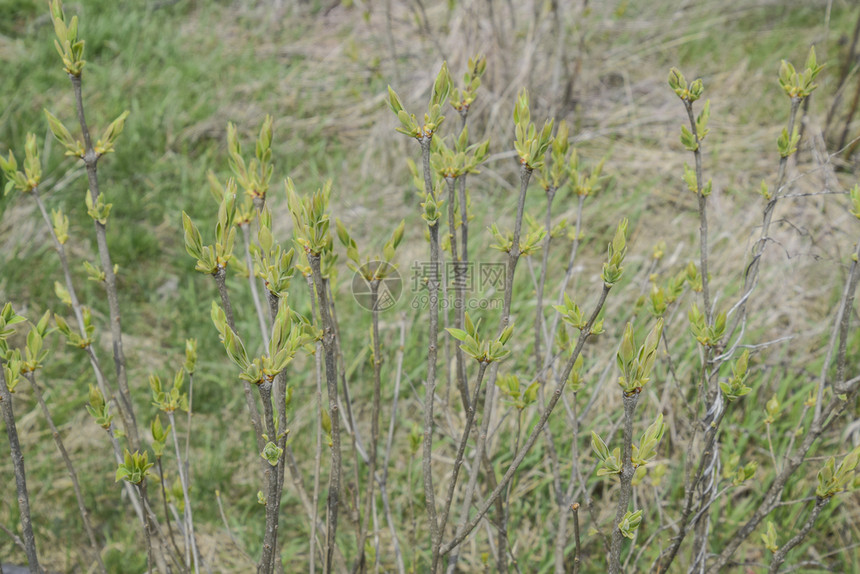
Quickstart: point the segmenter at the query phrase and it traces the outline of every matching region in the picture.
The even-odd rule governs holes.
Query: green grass
[[[114,207],[107,233],[113,259],[118,265],[126,345],[141,427],[153,417],[145,377],[152,371],[168,377],[181,363],[185,338],[198,338],[201,367],[194,384],[194,505],[197,527],[225,560],[224,571],[247,571],[225,534],[213,493],[222,492],[232,531],[255,558],[263,528],[253,448],[239,384],[209,319],[210,301],[218,296],[212,280],[195,273],[183,246],[180,213],[186,210],[210,241],[216,208],[207,189],[206,172],[227,178],[226,123],[236,122],[246,154],[265,113],[275,116],[274,175],[270,199],[280,237],[286,244],[290,227],[281,180],[290,175],[305,193],[334,178],[334,215],[345,220],[361,246],[374,244],[405,217],[410,255],[426,258],[402,154],[418,159],[418,146],[393,133],[395,122],[379,97],[395,76],[385,52],[383,16],[376,12],[364,23],[359,9],[312,7],[309,13],[276,23],[265,8],[235,3],[180,2],[154,11],[147,3],[88,0],[65,8],[80,15],[87,45],[84,90],[88,119],[96,132],[127,108],[131,112],[115,152],[99,163],[100,185]],[[648,281],[651,248],[661,238],[670,243],[666,258],[655,270],[662,281],[698,258],[695,201],[680,181],[680,165],[691,160],[676,141],[684,110],[664,84],[671,64],[704,78],[715,109],[705,168],[720,189],[714,228],[748,225],[759,179],[776,177],[775,138],[788,107],[775,80],[780,58],[801,62],[813,41],[823,56],[824,10],[799,1],[781,6],[707,3],[677,17],[676,4],[637,1],[610,17],[594,7],[575,107],[561,113],[577,130],[583,157],[591,164],[610,151],[608,188],[586,202],[584,237],[578,260],[583,267],[567,291],[587,308],[595,297],[595,280],[617,220],[628,216],[633,240],[624,280],[608,304],[605,336],[586,350],[587,387],[574,398],[580,410],[588,404],[626,321],[634,317],[640,341],[651,320],[632,304]],[[53,31],[40,2],[13,0],[0,5],[0,57],[5,77],[0,86],[0,153],[12,148],[20,159],[26,132],[34,131],[45,150],[46,204],[69,213],[78,293],[96,310],[100,339],[107,341],[107,305],[100,286],[86,280],[80,257],[95,261],[92,226],[82,202],[87,180],[81,170],[63,190],[49,191],[73,166],[49,137],[42,110],[47,108],[72,128],[75,124],[71,87],[52,45]],[[716,512],[723,537],[746,518],[772,471],[764,433],[764,404],[775,393],[784,405],[772,429],[777,451],[784,449],[820,363],[827,334],[813,329],[822,317],[801,312],[797,322],[810,328],[799,341],[797,358],[780,346],[757,362],[754,389],[728,416],[723,437],[725,461],[733,451],[760,464],[756,480],[722,499]],[[114,464],[103,436],[82,410],[90,378],[87,361],[56,339],[40,380],[52,390],[48,399],[54,418],[71,442],[111,571],[144,570],[141,534],[112,483]],[[46,564],[72,572],[86,543],[65,472],[24,381],[15,406],[21,424],[38,528],[37,539]],[[63,312],[52,291],[62,272],[30,198],[13,194],[0,199],[0,297],[35,319],[46,309]],[[552,532],[544,517],[556,515],[544,441],[538,441],[513,485],[511,530],[523,571],[551,571]],[[405,484],[407,431],[419,417],[427,338],[422,316],[409,309],[409,254],[400,263],[407,289],[399,307],[409,320],[396,466],[389,481]],[[368,418],[372,368],[364,355],[370,316],[352,304],[342,254],[336,294],[351,388],[359,416]],[[402,85],[395,86],[411,110],[426,97],[415,93],[438,67],[438,55],[404,9],[395,20]],[[484,227],[493,221],[509,227],[516,198],[486,174],[468,180],[476,217],[470,230],[475,261],[502,261]],[[313,452],[312,361],[301,357],[290,370],[295,420],[290,437],[309,485]],[[509,150],[512,139],[509,101],[502,101],[497,124],[490,124],[491,110],[513,79],[490,45],[491,71],[473,120],[492,138],[492,153]],[[532,373],[534,287],[525,261],[519,262],[513,311],[520,318],[523,341],[503,369],[526,378]],[[714,270],[722,306],[736,297],[746,238],[728,234],[715,241]],[[589,430],[607,433],[618,418],[614,371],[607,373],[580,433],[580,460],[590,471]],[[789,556],[789,565],[811,545],[826,550],[823,535],[844,531],[843,546],[856,540],[856,493],[830,504],[819,520],[823,530]],[[307,561],[307,526],[288,478],[284,495],[282,560],[289,566]],[[686,294],[670,330],[681,385],[688,384],[699,360],[683,319],[693,295]],[[645,479],[641,497],[651,514],[643,528],[658,524],[654,504],[683,496],[683,476],[672,467],[658,488]],[[532,76],[536,120],[548,113],[552,42],[547,34]],[[420,529],[425,527],[419,460],[410,484],[391,501],[400,523],[408,524],[408,498],[413,496]],[[474,40],[447,37],[442,10],[430,10],[457,79]],[[237,303],[240,333],[256,331],[246,280],[233,276],[228,283]],[[499,477],[510,461],[515,415],[506,416],[494,445],[494,466]],[[616,494],[608,482],[590,475],[602,529],[608,529]],[[567,244],[554,241],[545,301],[552,302],[567,259]],[[846,3],[834,3],[827,46],[850,31],[855,14]],[[385,374],[390,379],[398,336],[397,313],[384,316]],[[819,461],[805,465],[786,491],[786,499],[807,497]],[[570,426],[560,410],[549,422],[564,461],[570,460]],[[657,415],[662,385],[639,404],[637,433]],[[297,274],[289,300],[298,311],[310,314],[304,279]],[[755,570],[770,561],[754,532],[744,549]],[[490,549],[482,528],[474,552],[464,552],[463,568],[479,570],[480,554]],[[769,340],[780,330],[763,311],[761,328],[749,330],[749,341]],[[785,506],[771,516],[776,524],[803,522],[803,507]],[[676,465],[687,444],[680,425],[678,443],[669,437],[661,450]],[[811,457],[845,452],[836,433],[810,452]],[[541,222],[546,198],[534,185],[525,206]],[[615,116],[629,96],[608,79],[616,73],[629,79],[633,110]],[[491,161],[486,168],[516,183],[513,159]],[[603,568],[601,544],[589,534],[585,546],[596,572]],[[16,527],[18,510],[10,497],[0,504],[0,522]],[[557,197],[554,221],[572,216],[575,198]],[[810,108],[821,115],[830,99],[826,77]],[[851,552],[830,558],[843,572],[860,572]],[[0,555],[23,563],[23,554],[0,535]],[[349,558],[356,552],[346,517],[340,540]],[[831,291],[809,309],[833,309],[837,278]],[[680,413],[680,395],[693,402],[695,390],[668,393]],[[109,343],[96,347],[104,365],[111,365]],[[806,222],[822,235],[832,229],[813,217]],[[836,276],[834,261],[808,267]],[[11,484],[11,466],[2,459],[0,478]],[[439,439],[441,452],[452,456],[454,441]],[[843,255],[850,247],[852,232],[839,238]],[[522,426],[525,435],[537,417],[533,408]],[[485,325],[494,325],[499,312],[484,311]],[[657,555],[656,545],[645,553],[642,569]],[[526,33],[513,36],[512,46],[522,46]],[[661,362],[656,380],[670,378]],[[419,560],[429,559],[419,538]],[[582,512],[583,533],[593,526]],[[344,476],[353,477],[351,455]],[[385,402],[393,390],[386,378]]]

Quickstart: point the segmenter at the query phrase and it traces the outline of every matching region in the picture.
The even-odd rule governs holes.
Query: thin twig
[[[42,572],[38,559],[32,525],[23,454],[20,445],[14,417],[11,394],[8,388],[4,369],[0,365],[0,408],[5,422],[15,476],[16,488],[23,540],[28,562],[31,572],[38,574]]]
[[[62,457],[73,486],[80,514],[99,568],[105,574],[106,568],[101,557],[101,553],[89,517],[89,511],[86,506],[75,469],[52,417],[35,378],[34,372],[29,372],[24,375],[30,383],[43,414],[47,421],[56,445]]]
[[[106,225],[94,219],[97,243],[102,271],[105,275],[105,288],[108,301],[114,360],[120,392],[127,408],[130,425],[127,429],[132,448],[138,449],[140,443],[138,435],[137,424],[127,378],[126,360],[123,349],[120,311],[116,279],[106,236]],[[94,150],[85,116],[83,104],[81,75],[69,75],[73,87],[78,118],[85,144],[85,154],[83,158],[87,173],[89,185],[89,193],[93,203],[97,203],[100,194],[97,173],[97,164],[100,156]]]

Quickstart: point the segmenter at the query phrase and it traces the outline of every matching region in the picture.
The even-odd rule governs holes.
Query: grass
[[[382,98],[387,83],[395,84],[410,109],[421,103],[440,58],[435,43],[413,23],[414,14],[404,5],[394,10],[393,30],[398,60],[388,59],[383,8],[374,6],[366,22],[361,8],[312,6],[306,13],[278,21],[263,4],[183,1],[154,10],[153,3],[87,0],[66,10],[80,15],[87,45],[84,90],[90,123],[101,127],[125,109],[132,111],[115,153],[99,164],[103,189],[114,204],[107,235],[119,275],[131,376],[141,419],[152,417],[145,381],[148,372],[170,373],[180,362],[185,337],[199,338],[201,371],[195,383],[194,500],[204,553],[213,551],[226,571],[247,571],[225,534],[213,496],[221,491],[233,532],[255,556],[263,525],[255,477],[245,470],[254,462],[240,392],[207,315],[215,286],[195,273],[183,247],[179,214],[184,209],[208,231],[216,210],[207,190],[206,171],[227,177],[225,123],[236,122],[247,149],[264,114],[275,116],[273,203],[281,239],[290,232],[280,181],[288,174],[306,192],[332,176],[335,209],[362,246],[389,232],[401,217],[415,217],[403,155],[417,158],[417,146],[396,135]],[[464,7],[427,6],[433,33],[457,78],[468,56],[483,48],[491,62],[471,123],[492,138],[492,152],[507,152],[513,139],[509,116],[514,94],[529,79],[541,121],[551,107],[577,127],[573,134],[585,160],[593,163],[608,153],[609,188],[586,203],[581,269],[568,291],[588,300],[616,220],[629,216],[633,245],[624,282],[606,310],[608,337],[586,353],[589,386],[574,399],[582,410],[593,397],[590,418],[580,434],[610,428],[620,405],[604,367],[612,359],[614,335],[636,311],[629,305],[648,281],[651,247],[662,238],[671,246],[656,271],[663,280],[697,257],[695,199],[683,189],[679,169],[689,159],[676,140],[684,112],[664,83],[671,64],[704,79],[713,103],[713,132],[706,147],[705,170],[715,183],[713,267],[721,303],[735,298],[740,265],[758,223],[753,194],[762,178],[775,179],[775,139],[788,110],[774,78],[781,57],[800,62],[813,41],[822,57],[851,26],[854,14],[847,2],[835,2],[826,36],[823,9],[804,2],[706,3],[677,12],[677,3],[639,1],[594,8],[585,20],[588,41],[572,101],[560,102],[549,92],[553,46],[548,18],[537,26],[537,56],[525,75],[518,63],[531,18],[523,8],[505,58],[475,18],[466,18]],[[784,411],[773,427],[777,449],[785,446],[828,329],[820,314],[834,305],[841,264],[854,238],[843,211],[809,197],[784,206],[778,236],[782,247],[769,250],[766,261],[778,270],[759,288],[760,330],[749,335],[751,341],[767,340],[788,329],[801,335],[758,365],[758,385],[727,422],[724,446],[767,466],[769,458],[761,438],[764,403],[776,392]],[[71,90],[52,45],[52,30],[40,2],[14,0],[0,23],[0,59],[7,79],[0,86],[0,151],[21,149],[26,131],[38,133],[47,179],[60,182],[73,167],[46,135],[43,107],[70,123],[73,117]],[[145,560],[138,532],[109,483],[114,467],[101,432],[83,413],[88,373],[85,360],[54,340],[51,361],[39,378],[53,390],[48,401],[82,475],[95,478],[85,488],[108,548],[104,557],[111,571],[142,570]],[[36,515],[46,518],[36,531],[44,561],[54,569],[73,571],[85,540],[62,469],[33,400],[22,383],[16,407],[25,447]],[[0,298],[35,318],[45,309],[60,310],[52,289],[61,272],[32,202],[15,194],[0,200]],[[516,516],[554,516],[543,441],[537,442],[512,490],[513,541],[523,570],[550,571],[550,524]],[[508,224],[516,198],[496,180],[516,181],[513,159],[494,157],[470,183],[473,205],[483,205],[472,225],[476,261],[499,261],[483,229],[493,220]],[[349,273],[341,268],[337,295],[355,400],[362,414],[373,369],[360,355],[370,317],[349,305]],[[61,189],[46,194],[49,207],[63,207],[72,221],[70,248],[75,257],[92,257],[92,231],[83,206],[84,172],[78,170]],[[311,363],[299,360],[290,374],[295,391],[291,437],[307,477],[312,457]],[[408,329],[403,412],[418,411],[423,366],[421,329]],[[826,509],[820,520],[847,545],[856,540],[857,495],[852,493]],[[296,513],[282,512],[285,562],[307,560],[306,526]],[[727,524],[740,524],[766,481],[757,479],[718,510]],[[683,383],[697,361],[680,314],[669,332],[681,351],[675,357]],[[521,262],[513,314],[528,317],[534,307],[532,279]],[[95,307],[103,330],[108,306],[79,266],[73,271],[83,297]],[[493,446],[497,473],[505,471],[514,420],[505,418]],[[479,570],[488,537],[482,532],[464,549],[463,567]],[[805,497],[817,463],[807,464],[785,497]],[[601,479],[590,478],[607,499],[596,501],[605,530],[614,495]],[[814,126],[829,105],[826,77],[810,108]],[[551,279],[561,276],[567,255],[561,241],[552,248]],[[382,339],[390,353],[396,348],[397,318],[386,315]],[[504,369],[530,373],[530,342]],[[642,423],[664,405],[657,389],[639,409]],[[544,195],[533,186],[525,208],[536,217],[544,212]],[[803,520],[803,511],[787,505],[772,517],[777,524]],[[18,521],[15,505],[0,502],[0,522],[10,527]],[[845,450],[835,435],[810,454],[823,456]],[[798,191],[818,190],[823,174],[819,171],[795,183]],[[290,300],[307,314],[307,296],[299,277]],[[684,487],[677,473],[667,475],[662,492],[679,493]],[[229,285],[249,311],[246,283],[235,277]],[[18,549],[0,536],[0,554],[22,563]],[[554,221],[573,215],[572,202],[559,197]],[[414,225],[405,239],[422,258],[425,249]],[[851,554],[832,558],[846,572],[860,572]],[[556,438],[570,433],[559,412],[550,421]],[[253,332],[256,320],[250,312],[238,315],[240,331]],[[420,514],[423,505],[417,461],[412,494]],[[393,500],[396,514],[406,517],[409,492]],[[582,439],[579,453],[589,469],[593,458]],[[657,505],[656,489],[643,491],[644,504]],[[590,535],[584,543],[595,558],[601,551]],[[0,478],[12,477],[8,459],[2,459]],[[398,464],[397,481],[405,481],[405,464]],[[821,537],[805,543],[826,551]],[[288,486],[285,508],[297,502]],[[547,299],[555,297],[554,281],[548,281]],[[36,486],[54,484],[51,497]],[[408,283],[408,255],[400,265]],[[777,296],[778,309],[763,305]],[[411,326],[422,320],[410,310]],[[560,458],[570,459],[566,442]]]

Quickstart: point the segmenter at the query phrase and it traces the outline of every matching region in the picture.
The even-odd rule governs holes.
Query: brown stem
[[[820,513],[830,500],[830,497],[825,498],[817,497],[814,505],[809,517],[799,532],[781,547],[777,551],[774,555],[769,570],[769,574],[776,574],[790,551],[797,546],[804,540],[811,530]]]
[[[481,387],[484,374],[488,365],[487,362],[481,361],[479,364],[479,369],[472,399],[467,410],[467,417],[465,426],[460,439],[459,444],[452,471],[452,475],[445,501],[444,508],[440,522],[440,532],[444,533],[453,499],[459,471],[464,459],[465,450],[475,417],[475,409],[473,405],[477,405],[478,397]],[[433,553],[433,572],[438,567],[439,553],[441,543],[441,539],[438,544],[434,546]]]
[[[514,475],[530,450],[533,446],[552,412],[560,399],[574,363],[579,356],[599,313],[603,307],[611,287],[604,284],[600,297],[578,339],[571,356],[557,379],[556,387],[547,405],[543,410],[539,419],[526,440],[519,454],[513,461],[495,488],[479,508],[477,513],[453,539],[443,545],[441,552],[444,555],[449,553],[461,543],[477,525],[502,492]]]
[[[334,331],[327,294],[321,271],[320,254],[309,252],[308,257],[319,304],[320,316],[322,320],[322,342],[325,353],[325,367],[332,441],[331,456],[331,470],[329,478],[329,489],[327,503],[326,556],[324,566],[324,574],[332,571],[334,552],[336,544],[342,464],[337,378],[337,367]]]
[[[257,405],[249,382],[243,380],[243,388],[246,400],[246,404],[250,415],[255,434],[258,452],[262,452],[264,445],[262,437],[263,430]],[[237,333],[232,306],[226,284],[226,271],[224,267],[220,267],[213,275],[217,285],[221,301],[229,327],[236,333]]]
[[[28,562],[31,574],[41,574],[42,570],[39,564],[37,554],[30,512],[29,497],[27,489],[24,459],[21,449],[14,417],[11,394],[8,388],[4,370],[0,364],[0,407],[6,426],[16,483],[17,499],[20,514],[22,534]]]
[[[277,543],[278,523],[278,518],[280,506],[279,482],[277,474],[277,468],[283,465],[283,454],[274,467],[267,461],[267,471],[269,475],[266,502],[266,522],[261,559],[257,569],[258,574],[271,574],[274,570],[274,563]],[[275,425],[272,404],[272,380],[267,380],[257,385],[263,407],[269,441],[278,444],[277,431]]]
[[[106,574],[106,568],[102,560],[99,546],[96,540],[95,533],[89,519],[89,511],[86,506],[75,469],[52,417],[37,383],[33,371],[24,375],[30,383],[43,414],[47,421],[56,445],[62,457],[73,486],[80,514],[95,557],[101,571]]]
[[[146,510],[148,506],[147,501],[145,477],[141,482],[136,485],[138,491],[140,504],[144,510],[144,526],[145,542],[147,550],[147,558],[148,572],[153,572],[155,567],[155,562],[153,556],[152,538],[150,516]]]
[[[116,278],[106,238],[106,225],[94,219],[96,235],[101,267],[105,275],[105,285],[109,309],[114,361],[120,392],[128,412],[131,425],[127,429],[132,447],[137,449],[140,443],[138,435],[137,424],[127,378],[126,361],[123,348],[120,311]],[[93,147],[84,113],[80,75],[70,75],[75,97],[77,113],[85,144],[85,154],[83,158],[88,177],[90,197],[95,204],[100,194],[97,173],[98,156]]]
[[[158,469],[159,475],[160,490],[161,492],[165,517],[168,529],[169,539],[177,556],[181,557],[182,553],[176,543],[167,502],[167,497],[165,483],[164,485],[165,477],[160,455],[156,460],[156,464]]]
[[[639,398],[639,393],[635,392],[629,395],[625,394],[623,398],[624,410],[624,421],[622,451],[622,468],[620,476],[620,494],[614,521],[612,525],[609,565],[609,574],[619,574],[621,570],[621,555],[623,536],[619,526],[628,509],[632,495],[632,481],[635,471],[632,461],[633,421],[633,414]]]
[[[374,499],[374,493],[379,433],[379,415],[381,408],[381,367],[382,363],[381,348],[379,338],[379,320],[378,297],[379,279],[375,278],[370,280],[371,293],[373,362],[374,376],[373,398],[371,418],[371,440],[369,458],[369,473],[367,482],[364,513],[360,530],[358,549],[359,560],[352,572],[365,569],[365,544],[367,537],[367,529],[372,503]]]
[[[191,555],[186,554],[186,568],[190,559],[193,555],[195,574],[199,572],[200,557],[198,552],[194,530],[192,508],[189,487],[189,480],[184,468],[186,468],[181,455],[177,433],[178,429],[175,420],[175,416],[173,411],[166,412],[173,428],[173,439],[179,474],[180,482],[183,491],[184,507],[184,519],[187,539],[190,545]]]
[[[532,171],[527,165],[523,165],[520,170],[520,191],[511,248],[508,254],[506,265],[506,275],[503,308],[499,324],[498,334],[502,333],[507,327],[510,320],[510,313],[513,291],[513,284],[516,267],[521,255],[520,242],[525,199]],[[492,411],[494,389],[498,371],[499,363],[495,362],[490,368],[481,427],[476,447],[476,462],[471,471],[469,481],[461,508],[461,516],[455,539],[467,528],[469,512],[477,484],[478,475],[480,471],[480,463],[485,455],[485,447]],[[457,565],[458,555],[454,552],[449,559],[449,570]],[[503,505],[500,513],[497,512],[499,525],[503,522]],[[499,536],[499,545],[505,544],[501,530]],[[499,568],[505,570],[507,564],[501,564]],[[506,552],[501,560],[506,561]]]
[[[441,277],[438,221],[428,222],[430,241],[430,273],[427,281],[429,301],[428,367],[425,385],[422,469],[425,499],[431,539],[431,548],[435,548],[440,537],[435,504],[432,470],[432,450],[434,427],[433,415],[435,398],[438,340],[439,289]],[[431,136],[420,138],[425,186],[425,192],[428,200],[435,195],[431,177],[430,160]]]

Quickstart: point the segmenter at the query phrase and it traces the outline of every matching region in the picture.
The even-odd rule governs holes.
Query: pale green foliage
[[[35,325],[30,322],[30,328],[26,340],[26,345],[24,349],[23,359],[20,366],[20,372],[23,374],[34,371],[39,368],[44,361],[48,354],[47,350],[43,348],[44,337],[47,335],[49,322],[51,315],[51,311],[46,311],[40,319]]]
[[[781,411],[781,405],[776,395],[774,395],[766,402],[765,409],[767,416],[765,420],[765,424],[772,424]]]
[[[238,186],[252,199],[265,199],[273,172],[271,145],[273,132],[272,131],[273,119],[270,115],[266,115],[260,129],[255,148],[255,157],[251,159],[247,165],[242,155],[241,145],[239,141],[236,126],[232,123],[228,123],[227,130],[229,165],[231,170],[235,176]]]
[[[768,550],[772,552],[776,552],[779,548],[777,544],[777,537],[775,528],[773,522],[769,520],[767,523],[767,531],[760,536],[765,546]]]
[[[332,183],[330,179],[321,187],[310,196],[300,197],[297,193],[294,185],[291,179],[287,179],[285,186],[289,208],[294,224],[294,231],[295,241],[310,255],[319,256],[324,252],[332,250],[332,239],[330,234],[329,203]]]
[[[293,264],[295,253],[294,249],[284,250],[271,232],[271,213],[265,206],[259,213],[259,229],[257,235],[258,241],[250,246],[250,250],[253,255],[255,276],[262,279],[268,291],[280,297],[286,297],[289,289],[290,283],[295,271]]]
[[[609,243],[607,260],[603,266],[602,278],[606,287],[611,287],[620,280],[623,273],[623,268],[622,264],[626,255],[627,248],[626,239],[628,221],[625,217],[618,224],[613,240]]]
[[[749,357],[749,351],[746,349],[732,366],[732,375],[729,380],[720,382],[720,387],[726,398],[730,402],[735,400],[749,393],[753,389],[745,384],[747,373]]]
[[[708,324],[704,315],[699,309],[697,304],[693,303],[688,313],[688,317],[690,324],[690,331],[698,342],[704,346],[714,347],[718,345],[725,334],[727,322],[727,315],[725,311],[718,313],[713,319],[712,324]]]
[[[202,237],[198,229],[187,214],[183,211],[182,216],[186,251],[197,260],[196,270],[208,274],[214,274],[225,268],[232,258],[235,244],[236,229],[234,223],[235,204],[236,200],[235,185],[232,179],[227,181],[227,190],[220,201],[215,233],[215,245],[203,245]]]
[[[119,116],[106,128],[101,136],[94,145],[94,151],[98,157],[110,153],[114,152],[114,143],[122,132],[124,128],[125,121],[130,112],[126,110]]]
[[[268,441],[265,445],[263,450],[260,454],[262,458],[266,460],[273,467],[277,466],[281,456],[285,451],[272,441]]]
[[[615,475],[622,473],[622,466],[620,448],[615,448],[611,453],[602,438],[593,430],[590,437],[592,437],[591,444],[592,449],[601,461],[601,465],[597,471],[597,476]]]
[[[481,363],[487,364],[503,360],[510,355],[510,350],[503,349],[513,334],[514,325],[512,324],[505,328],[498,338],[493,340],[482,340],[478,332],[481,321],[474,323],[468,313],[465,313],[465,330],[450,328],[446,329],[450,335],[463,343],[459,346],[466,354]]]
[[[860,447],[857,447],[844,457],[837,468],[834,457],[830,457],[825,464],[819,471],[817,477],[818,481],[818,485],[816,489],[816,495],[820,498],[831,498],[836,494],[843,491],[851,480],[854,478],[854,471],[860,461]]]
[[[81,336],[78,332],[72,330],[72,329],[60,315],[55,314],[54,319],[58,329],[66,338],[69,345],[82,349],[89,347],[92,344],[95,327],[92,321],[92,314],[90,308],[82,305],[81,309],[84,327],[85,335]],[[61,290],[65,292],[65,296],[68,297],[68,293],[60,283],[55,283],[55,290]],[[69,300],[67,304],[72,304]]]
[[[640,392],[642,387],[650,380],[650,374],[656,360],[657,350],[662,334],[663,322],[661,317],[654,325],[637,352],[633,335],[632,323],[628,323],[625,329],[619,349],[616,355],[616,362],[621,374],[618,380],[624,394],[628,396]]]
[[[518,96],[513,113],[516,134],[515,147],[522,165],[528,170],[540,169],[544,164],[545,153],[553,140],[552,134],[553,120],[547,119],[539,133],[535,125],[531,121],[528,90],[523,89]]]
[[[165,389],[159,376],[154,374],[149,376],[149,382],[152,393],[153,403],[158,409],[167,413],[173,412],[177,410],[188,411],[188,395],[182,391],[184,384],[185,369],[180,367],[175,374],[172,387],[169,390]]]
[[[511,374],[498,377],[496,384],[512,406],[520,412],[536,402],[539,382],[535,381],[524,387],[516,375]]]
[[[56,38],[54,42],[57,51],[62,59],[65,71],[72,76],[80,76],[86,62],[83,58],[84,46],[84,41],[78,39],[78,21],[77,16],[73,16],[70,22],[66,23],[61,0],[52,0],[50,7]]]
[[[89,384],[88,403],[85,407],[97,424],[106,430],[110,429],[113,417],[110,413],[109,406],[106,402],[104,396],[98,388]]]
[[[635,468],[646,465],[657,456],[657,446],[661,440],[666,427],[663,421],[663,416],[661,413],[654,422],[642,434],[638,445],[632,445],[633,450],[632,455],[632,462]]]
[[[159,416],[157,414],[153,419],[150,426],[152,437],[153,437],[152,448],[156,458],[160,458],[163,454],[167,438],[171,430],[172,426],[163,427]]]
[[[386,278],[397,267],[391,264],[397,249],[402,241],[405,229],[405,220],[401,220],[383,247],[382,255],[368,256],[362,259],[357,244],[350,234],[346,227],[340,220],[336,218],[336,232],[341,243],[347,250],[347,265],[353,272],[361,273],[364,279],[370,282]]]
[[[618,528],[621,532],[623,536],[632,540],[635,536],[635,532],[641,523],[643,510],[641,509],[632,513],[628,511],[622,519],[618,526]]]
[[[818,74],[825,66],[817,63],[816,55],[814,45],[810,49],[805,65],[804,72],[797,72],[793,65],[789,62],[785,60],[781,61],[779,73],[779,83],[787,95],[791,98],[798,98],[802,99],[808,97],[817,87],[814,81]]]
[[[123,462],[118,465],[115,481],[124,480],[132,484],[139,485],[146,478],[148,471],[154,464],[148,461],[148,454],[145,450],[142,454],[138,451],[131,453],[125,448]]]
[[[106,203],[103,192],[99,194],[94,202],[91,193],[87,193],[85,196],[85,201],[88,215],[94,220],[102,225],[106,224],[112,207],[112,203]]]
[[[61,245],[65,244],[69,237],[68,233],[69,231],[69,218],[59,209],[52,209],[51,213],[51,217],[54,233],[58,241]]]
[[[448,147],[445,142],[445,138],[432,138],[431,168],[442,178],[456,178],[463,175],[480,173],[477,168],[488,156],[490,140],[470,145],[468,143],[468,127],[464,127],[459,136],[454,142],[454,148]]]
[[[84,142],[73,137],[71,133],[61,121],[46,109],[44,111],[50,129],[55,138],[61,143],[66,150],[65,155],[81,158],[85,156]]]
[[[216,302],[212,303],[211,316],[229,357],[242,371],[240,378],[254,384],[270,382],[292,361],[295,355],[308,341],[310,328],[305,318],[292,311],[284,298],[280,298],[278,309],[273,326],[272,334],[267,346],[267,354],[249,360],[244,344],[228,325],[225,313]]]
[[[8,158],[0,157],[0,169],[6,177],[7,181],[4,191],[4,195],[14,189],[24,193],[29,193],[39,185],[42,175],[42,169],[35,134],[27,133],[25,149],[24,172],[18,171],[16,158],[10,149]]]
[[[688,84],[685,77],[678,69],[673,67],[669,70],[668,81],[669,85],[680,99],[689,102],[693,102],[700,98],[704,90],[702,80],[698,79]]]
[[[486,70],[486,58],[482,55],[478,55],[468,60],[467,70],[464,74],[462,88],[453,88],[450,97],[450,103],[454,109],[462,114],[467,113],[471,105],[475,100],[477,91],[481,84],[481,78]]]
[[[414,114],[410,114],[404,109],[399,97],[390,85],[388,89],[388,103],[390,108],[397,116],[401,124],[396,131],[420,140],[429,140],[438,129],[446,117],[442,113],[442,108],[448,97],[451,87],[447,64],[444,62],[436,78],[427,111],[424,116],[424,123],[420,123]]]

